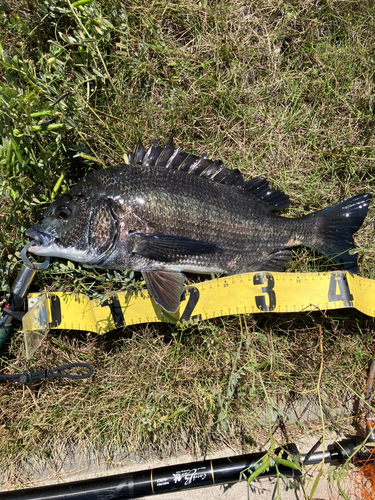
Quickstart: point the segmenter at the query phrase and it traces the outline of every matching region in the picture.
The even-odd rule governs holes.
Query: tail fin
[[[353,236],[360,228],[367,214],[371,198],[371,194],[359,194],[351,197],[321,211],[311,214],[311,216],[317,216],[323,219],[323,221],[318,238],[319,243],[315,247],[319,252],[327,256],[337,263],[343,265],[344,269],[357,273],[358,269],[357,265],[358,255],[349,253],[350,250],[355,248]]]

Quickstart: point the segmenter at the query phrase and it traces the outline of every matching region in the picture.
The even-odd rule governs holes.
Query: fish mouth
[[[41,255],[44,250],[53,243],[57,239],[52,236],[42,232],[36,230],[31,228],[30,228],[25,231],[25,235],[33,239],[34,244],[28,248],[28,252],[38,255]]]

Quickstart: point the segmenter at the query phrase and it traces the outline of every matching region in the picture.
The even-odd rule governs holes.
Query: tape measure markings
[[[197,321],[222,316],[266,312],[282,313],[287,312],[303,312],[354,307],[365,314],[375,317],[375,296],[374,281],[341,271],[327,273],[306,273],[302,274],[259,272],[224,277],[187,286],[183,292],[180,309],[177,313],[167,315],[151,298],[147,291],[134,293],[122,292],[100,301],[81,294],[64,293],[60,292],[47,294],[47,310],[51,328],[83,330],[91,331],[101,334],[128,325],[152,322]],[[29,294],[30,299],[41,294]]]

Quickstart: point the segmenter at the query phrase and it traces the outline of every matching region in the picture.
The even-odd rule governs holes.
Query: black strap
[[[12,381],[17,382],[24,384],[37,380],[49,378],[63,378],[81,380],[90,377],[93,373],[93,368],[89,364],[85,363],[73,363],[61,366],[43,370],[33,372],[27,371],[21,374],[0,374],[0,379]],[[74,368],[86,368],[87,372],[82,375],[74,374],[59,373],[64,370],[70,370]]]
[[[2,307],[1,311],[3,315],[7,315],[20,321],[21,321],[26,312],[21,310],[23,306],[25,299],[22,295],[18,295],[17,293],[11,292],[9,297],[9,301]]]
[[[4,310],[3,311],[3,316],[6,316],[4,315],[10,316],[15,319],[21,322],[26,313],[26,311],[16,311],[9,308],[8,308]]]

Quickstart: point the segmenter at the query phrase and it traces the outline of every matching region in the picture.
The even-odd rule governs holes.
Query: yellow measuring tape
[[[82,330],[103,334],[115,329],[130,325],[152,322],[172,322],[196,321],[229,315],[269,312],[277,313],[335,309],[353,307],[367,315],[375,317],[375,281],[363,278],[343,271],[324,273],[284,273],[258,272],[224,277],[185,287],[179,310],[175,314],[166,313],[151,298],[147,290],[139,292],[121,292],[101,301],[82,294],[58,292],[29,295],[29,311],[24,317],[23,326],[24,332],[44,331],[52,328]]]

